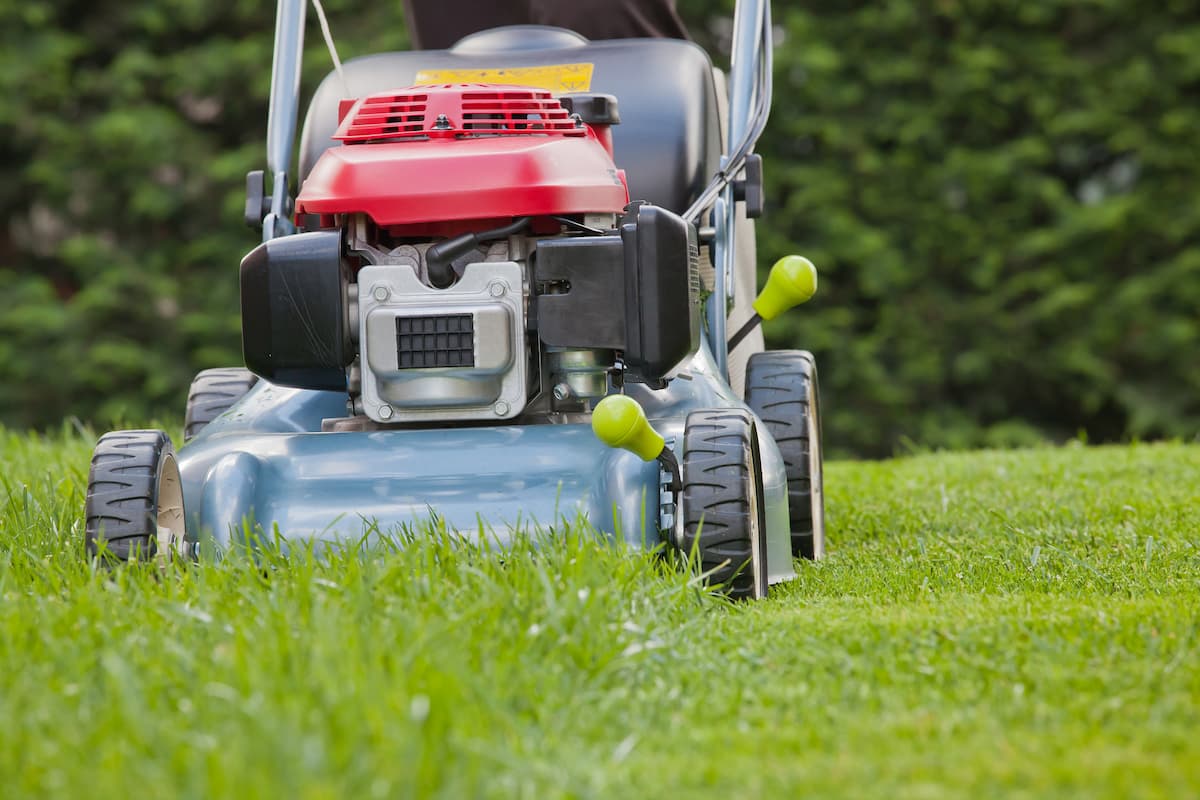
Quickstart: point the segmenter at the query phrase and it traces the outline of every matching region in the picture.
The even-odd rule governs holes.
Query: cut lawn
[[[376,553],[266,561],[265,570],[243,555],[191,569],[94,571],[83,558],[81,508],[91,442],[73,434],[41,439],[0,431],[0,783],[5,797],[733,797],[1190,797],[1200,792],[1200,446],[1167,445],[925,455],[878,463],[835,463],[827,468],[830,556],[760,603],[732,605],[702,594],[683,576],[649,557],[610,549],[578,527],[552,544],[499,555],[429,536]]]

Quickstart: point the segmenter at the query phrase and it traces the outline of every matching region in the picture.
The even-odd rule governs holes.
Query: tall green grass
[[[14,797],[481,797],[870,796],[1185,797],[1200,790],[1200,447],[1177,445],[920,456],[888,462],[831,464],[827,470],[831,556],[822,564],[798,564],[799,578],[762,603],[732,605],[701,591],[692,578],[651,557],[612,548],[580,525],[540,544],[497,553],[432,532],[377,549],[254,559],[241,554],[195,568],[95,570],[83,556],[80,514],[91,441],[69,430],[48,439],[0,432],[0,794]]]

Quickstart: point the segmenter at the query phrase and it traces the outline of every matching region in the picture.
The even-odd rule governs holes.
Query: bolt
[[[507,290],[505,284],[498,282],[492,282],[489,287],[489,292],[492,297],[497,298],[503,297],[506,293]]]
[[[374,288],[373,295],[376,300],[382,302],[388,299],[389,295],[389,291],[385,286],[379,285]]]
[[[499,401],[494,404],[493,409],[494,414],[499,417],[504,417],[509,413],[510,407],[508,403],[504,401]]]
[[[386,420],[390,419],[394,413],[393,409],[390,405],[384,404],[378,408],[378,414],[381,419]]]
[[[451,128],[451,126],[447,115],[443,114],[439,114],[435,121],[434,130],[447,130]]]
[[[570,387],[565,383],[559,383],[554,387],[553,394],[554,398],[561,401],[569,399],[572,393]]]

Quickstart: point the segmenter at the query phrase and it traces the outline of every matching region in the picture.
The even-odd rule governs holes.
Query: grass
[[[523,547],[505,555],[453,547],[442,537],[418,538],[401,549],[269,562],[266,574],[246,557],[160,575],[150,568],[98,574],[82,558],[80,509],[91,443],[70,431],[50,439],[0,432],[0,784],[6,797],[798,797],[1187,797],[1200,789],[1200,446],[1164,445],[916,456],[883,463],[835,463],[827,468],[831,556],[761,603],[730,606],[649,558],[608,549],[577,529],[538,551]]]

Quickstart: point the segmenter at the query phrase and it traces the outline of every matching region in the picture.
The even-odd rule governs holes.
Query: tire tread
[[[785,464],[787,479],[793,555],[813,559],[815,549],[809,465],[810,448],[808,418],[811,411],[808,399],[809,382],[816,380],[815,364],[811,354],[803,351],[767,351],[752,355],[747,366],[745,400],[760,418],[778,447]]]
[[[191,385],[187,400],[184,427],[184,442],[190,441],[207,425],[229,409],[257,383],[258,377],[246,369],[239,367],[206,369],[197,374]]]
[[[105,435],[97,443],[91,463],[85,506],[85,538],[88,555],[94,557],[103,550],[118,561],[126,561],[136,556],[151,556],[157,547],[157,499],[155,483],[161,458],[174,451],[168,435],[160,430],[117,431]],[[134,468],[145,470],[146,475],[129,475],[128,471]]]
[[[681,543],[685,557],[696,549],[702,571],[710,573],[709,584],[723,584],[727,594],[734,598],[749,598],[754,596],[755,565],[751,564],[753,551],[747,519],[750,505],[747,499],[749,491],[755,491],[759,477],[752,474],[754,466],[753,449],[754,419],[747,411],[735,410],[694,411],[686,419],[683,452],[683,539]]]

